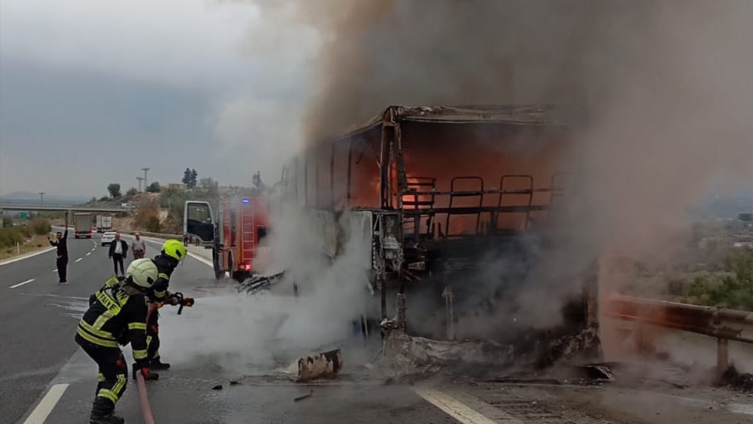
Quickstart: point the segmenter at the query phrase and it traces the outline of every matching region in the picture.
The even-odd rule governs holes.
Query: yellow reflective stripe
[[[164,298],[166,296],[167,292],[168,291],[155,291],[154,293],[155,297],[160,298]]]
[[[113,275],[105,282],[105,286],[109,288],[113,287],[119,284],[119,281],[117,277]]]
[[[169,280],[169,275],[165,273],[158,273],[158,278],[162,278],[166,280]]]
[[[112,390],[116,395],[118,397],[121,395],[125,387],[126,383],[126,378],[124,374],[118,374],[118,380]]]
[[[107,294],[100,290],[96,293],[96,297],[108,310],[113,311],[117,314],[120,310],[120,305],[111,297]]]
[[[135,360],[139,360],[144,359],[147,357],[147,351],[146,349],[142,350],[135,350],[134,348],[133,353],[133,357]]]
[[[99,373],[98,376],[98,382],[102,382],[105,381],[104,375],[101,373]]]
[[[128,329],[131,330],[142,330],[146,331],[146,323],[136,322],[132,323],[129,323],[128,325]]]
[[[77,330],[77,334],[86,340],[94,344],[101,346],[108,347],[119,348],[117,341],[104,340],[94,336],[83,330],[80,326]]]
[[[80,326],[93,335],[103,338],[108,339],[115,339],[111,333],[96,328],[88,323],[82,319],[79,323]]]
[[[114,311],[108,310],[103,313],[96,319],[94,324],[93,325],[94,328],[98,330],[104,327],[104,325],[120,311],[118,308],[118,311],[112,312]]]
[[[151,345],[152,337],[152,336],[148,335],[147,338],[147,347],[150,343]]]
[[[100,389],[97,395],[98,397],[102,397],[110,400],[114,403],[117,403],[118,399],[117,395],[111,391],[107,389]]]

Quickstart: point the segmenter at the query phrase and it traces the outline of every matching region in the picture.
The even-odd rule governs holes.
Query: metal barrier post
[[[723,374],[727,370],[729,362],[729,340],[724,338],[717,338],[717,371],[719,375]]]

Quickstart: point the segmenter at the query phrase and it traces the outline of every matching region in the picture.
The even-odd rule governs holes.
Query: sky
[[[277,180],[284,158],[299,145],[299,117],[306,99],[302,85],[317,47],[316,36],[298,40],[293,48],[268,49],[279,28],[261,16],[254,4],[190,0],[106,2],[95,0],[3,0],[0,4],[0,195],[23,190],[61,195],[98,196],[106,194],[108,183],[119,183],[124,190],[137,184],[140,168],[150,167],[148,181],[179,182],[186,167],[195,168],[200,178],[211,177],[223,184],[250,185],[252,174],[258,170],[269,181]]]

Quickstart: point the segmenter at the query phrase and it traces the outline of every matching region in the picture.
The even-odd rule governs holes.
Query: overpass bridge
[[[52,211],[75,212],[110,213],[129,213],[133,212],[134,208],[104,208],[92,207],[70,206],[51,206],[29,205],[6,205],[0,204],[0,213],[5,210],[14,211],[27,211],[48,212]]]

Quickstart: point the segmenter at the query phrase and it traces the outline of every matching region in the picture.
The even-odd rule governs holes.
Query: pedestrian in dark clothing
[[[121,240],[119,233],[115,233],[115,240],[110,244],[108,256],[113,260],[114,269],[115,275],[124,275],[124,264],[123,260],[127,257],[128,245],[124,240]],[[120,273],[118,273],[118,267],[120,267]]]
[[[55,241],[48,237],[49,244],[57,248],[57,257],[56,264],[59,277],[59,284],[67,284],[67,272],[68,256],[67,241],[68,231],[66,226],[65,232],[57,232]]]

